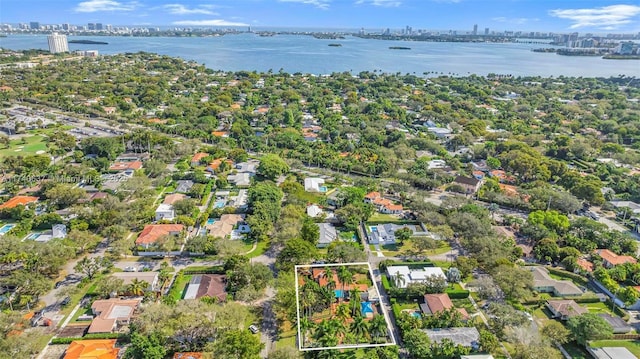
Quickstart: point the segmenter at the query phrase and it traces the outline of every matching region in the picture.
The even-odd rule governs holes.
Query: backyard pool
[[[343,290],[334,290],[335,296],[337,298],[342,298],[343,296]]]
[[[5,224],[4,226],[0,227],[0,235],[3,235],[10,231],[11,229],[15,227],[15,224]]]
[[[227,201],[222,200],[220,201],[216,201],[214,204],[214,208],[218,208],[216,209],[223,208],[225,206],[226,202]]]
[[[36,232],[32,233],[28,236],[25,238],[28,240],[36,240],[39,236],[40,238],[41,233],[37,233]]]
[[[370,229],[371,232],[378,232],[378,231],[377,227],[373,226],[371,226]]]
[[[206,225],[211,225],[215,223],[216,221],[215,219],[211,218],[209,218],[206,223]]]
[[[326,193],[327,191],[327,187],[325,186],[321,186],[320,185],[319,190],[322,193]]]

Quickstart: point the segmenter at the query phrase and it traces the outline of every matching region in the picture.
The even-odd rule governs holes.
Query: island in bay
[[[89,40],[69,40],[68,43],[75,44],[83,44],[102,45],[107,45],[108,43],[108,42]]]

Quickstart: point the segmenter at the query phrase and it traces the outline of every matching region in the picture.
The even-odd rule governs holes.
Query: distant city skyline
[[[114,26],[226,27],[239,26],[244,27],[345,28],[354,29],[363,27],[369,29],[412,27],[416,29],[469,31],[483,34],[486,28],[497,31],[509,30],[596,33],[640,33],[640,4],[634,2],[593,0],[556,2],[533,0],[285,0],[219,0],[215,1],[141,0],[136,1],[122,0],[2,0],[0,16],[0,23],[25,23],[86,25],[92,23],[110,24]]]

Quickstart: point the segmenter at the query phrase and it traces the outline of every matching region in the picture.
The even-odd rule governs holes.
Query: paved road
[[[262,323],[260,329],[261,342],[265,345],[260,354],[261,358],[266,358],[273,348],[273,346],[278,336],[278,330],[277,321],[274,313],[272,307],[276,292],[273,287],[267,287],[264,300],[262,303],[263,313]]]

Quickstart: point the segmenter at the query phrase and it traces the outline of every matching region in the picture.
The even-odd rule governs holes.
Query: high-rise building
[[[103,24],[101,23],[96,23],[95,26],[95,30],[100,31],[104,30],[103,29]]]
[[[48,40],[49,50],[51,53],[55,53],[68,52],[68,44],[66,35],[62,35],[57,33],[53,33],[47,36]]]
[[[487,27],[486,29],[485,27],[484,34],[486,36],[490,35],[489,34],[489,30],[491,30]]]
[[[96,24],[94,23],[88,23],[87,28],[90,31],[96,30]]]
[[[63,24],[62,25],[62,29],[66,31],[70,30],[70,24],[66,23],[65,23]]]
[[[476,23],[473,28],[473,35],[477,35],[478,26]]]
[[[40,28],[40,23],[38,22],[30,22],[30,29],[35,30],[39,30]]]

